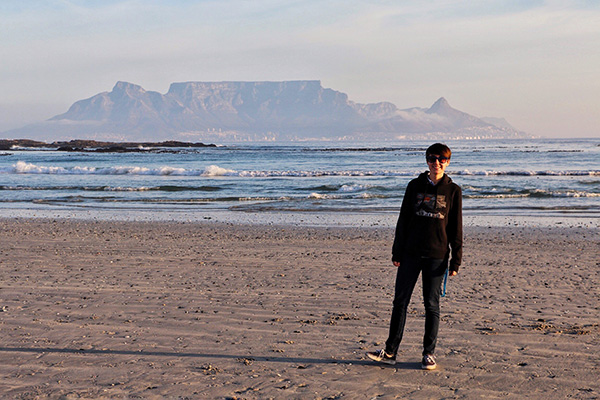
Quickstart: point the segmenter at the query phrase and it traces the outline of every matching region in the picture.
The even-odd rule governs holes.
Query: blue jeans
[[[423,298],[425,309],[425,332],[423,340],[423,355],[434,353],[438,335],[440,312],[439,300],[441,292],[441,286],[448,263],[446,259],[423,258],[419,256],[408,255],[403,257],[400,267],[398,267],[396,280],[392,314],[390,325],[389,336],[386,342],[386,353],[396,355],[403,336],[406,319],[407,309],[415,286],[419,276],[422,271]]]

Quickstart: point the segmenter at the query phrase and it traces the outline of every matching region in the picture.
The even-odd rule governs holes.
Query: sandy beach
[[[420,370],[423,311],[417,286],[397,366],[382,366],[366,360],[364,352],[381,347],[386,338],[396,269],[390,263],[392,228],[322,228],[225,224],[208,221],[191,223],[92,221],[12,218],[0,220],[0,397],[15,399],[270,399],[512,399],[600,398],[600,284],[599,229],[580,227],[466,227],[464,264],[458,276],[449,280],[447,297],[442,300],[442,319],[437,351],[438,370]]]

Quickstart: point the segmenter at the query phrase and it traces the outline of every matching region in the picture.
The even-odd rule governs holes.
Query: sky
[[[166,93],[171,82],[204,81],[256,81],[321,80],[322,86],[346,93],[356,103],[392,102],[400,109],[431,106],[439,97],[445,97],[452,107],[478,117],[503,117],[517,129],[539,137],[600,137],[600,2],[595,0],[561,1],[493,0],[482,1],[442,0],[173,0],[168,2],[156,0],[2,0],[0,8],[0,132],[47,119],[67,111],[74,102],[112,89],[117,81],[133,82],[150,91]]]

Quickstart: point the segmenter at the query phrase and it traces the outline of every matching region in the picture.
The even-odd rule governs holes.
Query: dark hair
[[[451,152],[450,148],[446,145],[441,143],[436,143],[432,145],[426,150],[426,157],[433,154],[448,158],[449,160],[451,157]]]

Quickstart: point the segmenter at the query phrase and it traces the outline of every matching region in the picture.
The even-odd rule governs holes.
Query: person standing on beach
[[[392,261],[394,266],[398,267],[389,333],[384,349],[365,353],[372,360],[393,365],[402,339],[406,320],[407,309],[418,278],[422,272],[423,299],[425,308],[425,332],[423,340],[422,369],[434,370],[437,366],[434,356],[439,326],[440,310],[439,302],[442,283],[448,267],[450,276],[457,275],[461,263],[462,253],[462,196],[460,187],[444,173],[450,162],[451,151],[445,144],[435,143],[426,150],[426,159],[429,170],[408,183],[396,228],[392,254]]]

